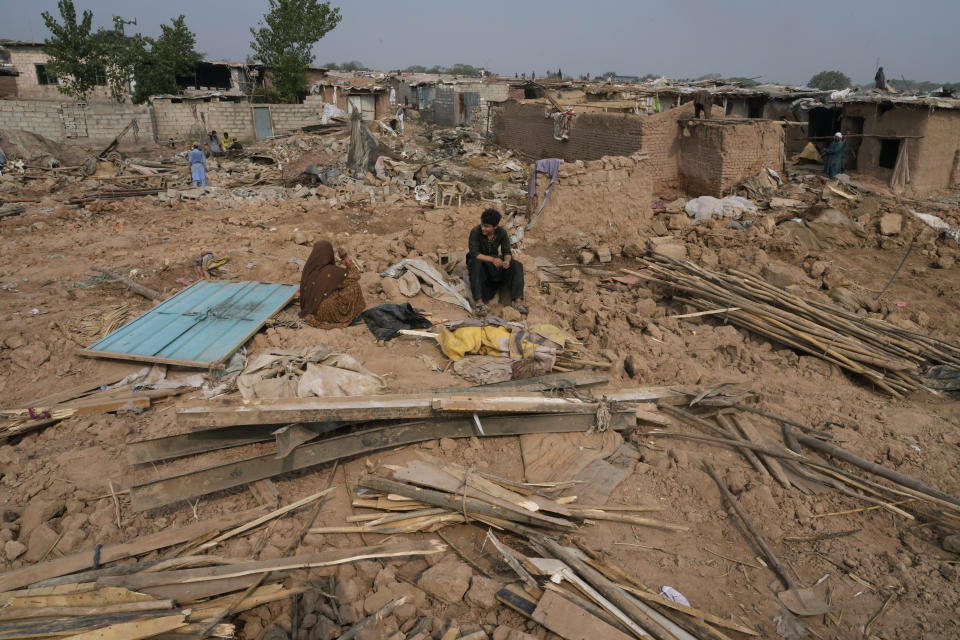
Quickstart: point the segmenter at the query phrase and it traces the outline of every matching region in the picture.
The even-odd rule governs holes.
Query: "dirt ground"
[[[412,200],[338,208],[317,197],[217,208],[208,200],[162,203],[152,196],[75,207],[64,202],[77,185],[33,181],[17,193],[35,199],[22,215],[0,219],[0,405],[10,408],[105,373],[136,371],[141,365],[80,356],[81,343],[61,326],[68,320],[120,304],[139,314],[152,304],[121,286],[93,276],[93,265],[131,274],[137,282],[170,295],[194,279],[193,258],[207,251],[231,257],[218,278],[298,283],[296,258],[307,259],[313,239],[328,238],[360,261],[366,304],[407,301],[377,273],[402,258],[465,250],[466,235],[488,203],[469,198],[462,208],[434,210]],[[806,496],[763,478],[733,452],[689,441],[659,439],[642,427],[623,436],[638,451],[630,473],[609,497],[609,504],[660,505],[658,518],[691,527],[679,534],[615,523],[590,526],[577,535],[614,565],[654,588],[673,586],[697,607],[756,629],[763,638],[777,638],[779,580],[761,562],[700,462],[710,460],[801,583],[830,590],[838,625],[820,617],[805,619],[810,632],[821,638],[960,638],[960,557],[940,545],[959,523],[912,521],[882,509],[832,515],[866,506],[834,491]],[[591,352],[611,363],[612,387],[744,382],[758,396],[758,407],[832,433],[841,447],[960,496],[960,405],[955,397],[918,394],[897,401],[817,358],[803,355],[709,317],[667,318],[693,310],[646,286],[615,283],[600,273],[639,268],[637,260],[620,256],[592,271],[568,267],[575,287],[538,288],[535,258],[573,263],[571,235],[597,227],[609,213],[584,204],[544,212],[570,227],[566,237],[531,231],[517,257],[524,262],[530,322],[554,322],[577,336]],[[180,432],[173,410],[179,399],[162,402],[147,411],[74,418],[0,446],[0,542],[22,538],[23,515],[30,505],[45,504],[46,524],[63,534],[54,556],[128,539],[258,504],[252,492],[239,488],[141,514],[131,513],[126,495],[120,497],[122,520],[119,529],[107,482],[118,488],[198,466],[194,457],[157,465],[130,465],[124,442]],[[955,226],[960,215],[956,193],[925,203],[900,202],[882,186],[864,181],[880,208],[856,217],[860,231],[837,232],[830,247],[812,249],[793,241],[780,226],[757,224],[746,230],[730,228],[728,220],[686,226],[658,207],[637,232],[653,236],[660,224],[684,244],[691,259],[711,268],[735,267],[760,274],[770,264],[789,274],[791,290],[823,299],[839,282],[870,298],[883,288],[922,226],[905,214],[901,233],[885,236],[876,231],[880,215],[913,207],[939,215]],[[262,330],[247,346],[248,351],[324,344],[351,355],[386,380],[391,393],[401,393],[468,384],[446,368],[447,360],[433,342],[404,337],[378,345],[365,325],[333,330],[278,326]],[[922,233],[877,312],[893,322],[960,343],[960,246]],[[415,592],[417,614],[492,630],[504,626],[540,637],[556,637],[503,606],[481,607],[476,597],[448,604],[398,578],[444,558],[372,564],[311,571],[311,579],[355,583],[363,598],[388,587]],[[338,527],[353,511],[346,488],[372,466],[410,461],[418,448],[513,480],[526,480],[519,438],[474,439],[416,445],[343,462],[332,481],[336,487],[317,524]],[[304,512],[276,522],[263,535],[229,541],[222,553],[244,558],[262,541],[261,558],[276,557],[308,515]],[[288,603],[259,607],[237,618],[240,638],[260,638],[290,618]],[[275,477],[284,504],[317,491],[328,482],[329,467]],[[486,560],[505,581],[510,574],[483,545],[483,530],[461,524],[442,533]],[[811,208],[835,207],[852,217],[860,202],[820,198],[820,177],[787,181],[806,186]],[[408,301],[442,319],[462,319],[466,311],[421,295]],[[308,535],[305,550],[360,545],[356,534]],[[205,455],[204,466],[270,451],[272,444],[246,446]],[[854,534],[814,542],[790,542],[782,538],[853,530]],[[668,203],[683,195],[665,188],[654,193],[656,203]],[[0,571],[31,563],[0,556]],[[514,319],[513,312],[495,305],[494,311]]]

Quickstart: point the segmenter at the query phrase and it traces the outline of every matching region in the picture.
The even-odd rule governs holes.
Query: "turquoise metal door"
[[[256,136],[261,139],[273,136],[272,122],[269,107],[253,107]]]

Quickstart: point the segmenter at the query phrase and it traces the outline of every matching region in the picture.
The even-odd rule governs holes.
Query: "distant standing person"
[[[876,88],[882,90],[886,91],[886,83],[884,70],[881,65],[876,73],[875,78],[875,84]]]
[[[825,171],[831,179],[842,172],[843,148],[842,133],[836,132],[834,136],[833,140],[824,153],[825,157]]]
[[[192,148],[188,155],[188,160],[192,174],[193,187],[199,186],[206,187],[206,160],[203,152],[200,147],[200,143],[194,142]]]
[[[512,258],[510,240],[507,231],[499,225],[501,214],[495,209],[487,209],[481,213],[481,224],[473,228],[469,235],[467,261],[471,291],[476,303],[474,309],[476,315],[482,317],[489,312],[486,303],[494,297],[502,285],[509,284],[513,308],[525,315],[530,311],[524,303],[524,278],[522,264]]]

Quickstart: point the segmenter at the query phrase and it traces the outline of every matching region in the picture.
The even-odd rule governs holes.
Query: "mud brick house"
[[[554,140],[548,104],[522,103],[510,100],[494,108],[492,120],[492,133],[497,143],[537,158],[556,157],[569,161],[592,161],[608,156],[630,156],[639,152],[648,158],[646,166],[655,187],[668,185],[683,186],[692,194],[720,196],[744,180],[766,168],[780,170],[783,164],[784,136],[782,123],[767,120],[723,118],[722,106],[714,106],[711,121],[693,120],[694,108],[691,102],[653,115],[595,112],[588,112],[576,116],[567,141]]]
[[[910,176],[905,189],[915,195],[922,195],[938,190],[960,186],[960,99],[925,97],[900,97],[880,95],[850,96],[839,104],[841,112],[841,129],[847,137],[845,144],[850,146],[852,165],[844,168],[860,173],[873,176],[886,181],[890,181],[903,146]]]

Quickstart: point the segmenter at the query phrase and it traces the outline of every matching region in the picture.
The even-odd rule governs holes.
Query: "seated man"
[[[506,230],[498,226],[502,215],[495,209],[486,209],[481,216],[481,223],[470,231],[467,261],[471,290],[476,303],[474,311],[476,315],[481,317],[488,314],[486,303],[494,297],[502,285],[509,284],[511,291],[512,306],[523,315],[529,311],[523,300],[524,279],[522,264],[512,259],[510,241]]]
[[[222,150],[225,152],[242,150],[242,145],[236,139],[231,137],[228,132],[224,132],[221,141]]]
[[[224,156],[220,138],[215,130],[209,134],[208,139],[209,149],[212,156],[216,157],[220,157]]]

